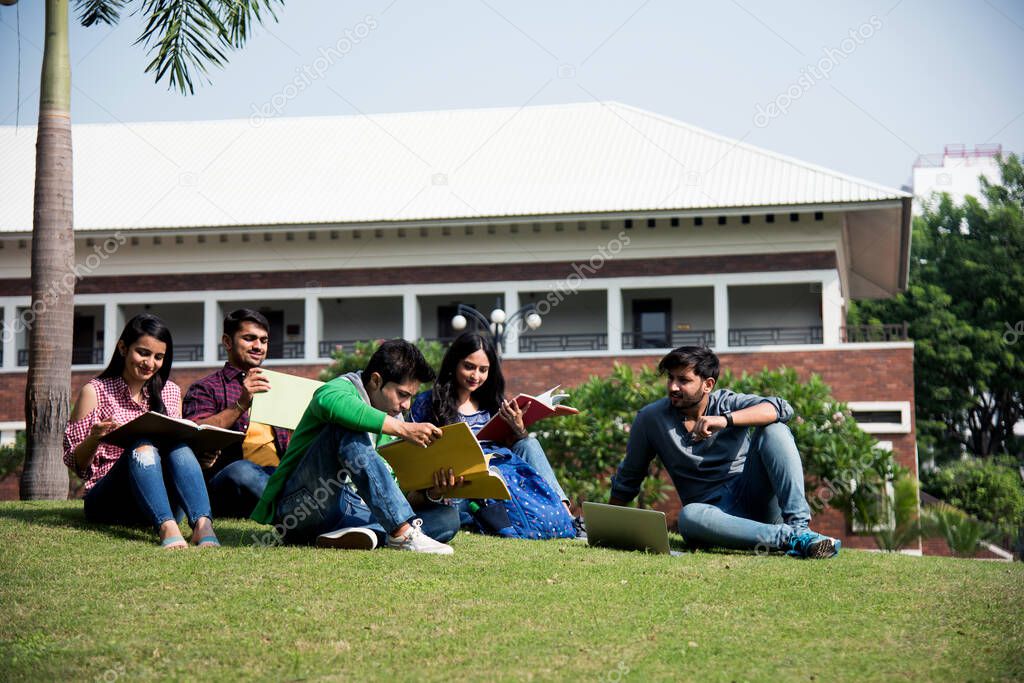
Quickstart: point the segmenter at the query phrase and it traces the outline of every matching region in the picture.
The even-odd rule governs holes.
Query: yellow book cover
[[[488,459],[467,424],[461,422],[442,427],[443,436],[426,448],[403,440],[394,441],[379,448],[378,452],[391,465],[402,489],[408,491],[431,488],[434,484],[433,474],[441,469],[453,469],[456,477],[464,476],[466,483],[457,490],[457,498],[487,498],[509,500],[511,496],[504,482],[499,475],[488,468]]]

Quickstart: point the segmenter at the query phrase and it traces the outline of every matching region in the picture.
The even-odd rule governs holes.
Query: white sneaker
[[[359,550],[373,550],[377,545],[377,535],[368,528],[352,527],[337,530],[319,535],[316,540],[316,547]]]
[[[415,519],[410,522],[410,529],[402,535],[397,537],[387,535],[386,547],[391,549],[436,554],[450,555],[454,553],[454,549],[448,545],[438,542],[421,532],[422,519]]]

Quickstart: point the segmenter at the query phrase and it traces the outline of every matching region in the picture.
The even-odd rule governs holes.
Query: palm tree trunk
[[[68,43],[68,0],[46,0],[45,38],[37,141],[31,270],[32,307],[26,318],[31,321],[29,336],[29,359],[25,403],[27,432],[26,455],[20,490],[21,499],[66,499],[68,495],[68,472],[62,461],[63,432],[70,413],[70,371],[75,277],[72,190],[73,186],[70,103],[70,65]]]

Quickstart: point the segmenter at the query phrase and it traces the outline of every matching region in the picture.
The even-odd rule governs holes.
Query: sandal
[[[201,538],[196,541],[195,545],[200,548],[205,547],[220,547],[219,539],[214,535],[209,535]]]
[[[187,548],[188,545],[183,536],[179,535],[171,536],[161,541],[161,548],[168,550],[174,550]]]

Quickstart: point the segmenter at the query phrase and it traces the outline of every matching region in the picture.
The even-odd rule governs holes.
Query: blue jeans
[[[365,527],[377,532],[379,544],[383,544],[385,532],[391,533],[417,516],[423,521],[422,532],[440,542],[448,542],[459,529],[458,511],[446,505],[428,504],[416,510],[412,508],[374,447],[369,434],[349,431],[337,425],[327,425],[315,439],[283,487],[276,507],[275,524],[287,543],[309,543],[320,534],[344,527]],[[354,493],[345,483],[346,478],[350,478],[358,493]]]
[[[743,470],[711,493],[703,501],[685,505],[680,512],[677,527],[688,543],[740,549],[783,549],[794,534],[807,528],[810,520],[810,509],[805,498],[802,464],[792,433],[783,423],[775,423],[755,430]]]
[[[166,521],[180,519],[183,513],[193,527],[201,517],[212,518],[208,495],[200,466],[192,450],[183,444],[160,451],[148,440],[141,440],[132,448],[126,449],[110,471],[93,486],[85,496],[84,507],[86,518],[97,523],[136,525],[151,525],[158,529]]]
[[[270,476],[277,469],[272,466],[261,466],[249,460],[237,460],[225,466],[210,479],[207,486],[212,509],[218,517],[248,518],[262,495]]]
[[[549,484],[562,501],[568,502],[568,498],[559,483],[546,456],[542,446],[536,438],[529,436],[518,441],[512,445],[511,450],[534,468],[544,481]]]

